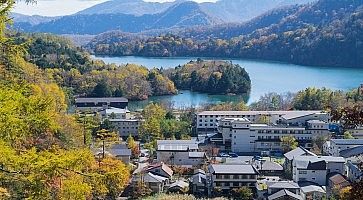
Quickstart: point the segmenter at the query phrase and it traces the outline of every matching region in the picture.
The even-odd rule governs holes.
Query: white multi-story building
[[[327,185],[327,176],[331,173],[336,173],[345,174],[345,160],[343,157],[323,156],[297,156],[293,161],[293,179],[295,182],[304,181],[312,182],[321,185]]]
[[[311,148],[311,143],[313,136],[313,130],[311,130],[307,127],[305,128],[301,126],[291,126],[279,124],[280,125],[255,124],[245,118],[224,118],[219,120],[217,132],[218,131],[220,135],[222,143],[220,146],[225,147],[225,150],[230,150],[234,152],[243,153],[261,152],[263,151],[274,152],[278,152],[282,150],[281,142],[281,138],[285,136],[293,136],[298,141],[300,146],[307,148]]]
[[[244,118],[248,119],[252,123],[262,123],[260,122],[271,124],[278,124],[282,123],[296,126],[301,125],[305,125],[306,122],[310,120],[317,120],[329,123],[330,121],[330,115],[322,111],[204,111],[197,114],[196,121],[196,125],[198,133],[205,133],[216,132],[217,127],[217,123],[220,118]]]

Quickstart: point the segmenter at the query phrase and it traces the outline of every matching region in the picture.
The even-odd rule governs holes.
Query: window
[[[233,175],[233,179],[239,179],[239,175]]]
[[[307,171],[299,171],[299,174],[307,174]]]
[[[216,175],[216,179],[222,179],[224,177],[221,175]]]
[[[247,175],[242,175],[242,179],[248,179]]]
[[[221,186],[221,183],[220,182],[216,182],[216,186]]]
[[[229,179],[231,177],[228,175],[224,175],[224,179]]]
[[[236,187],[240,186],[239,185],[239,182],[233,182],[233,186]]]

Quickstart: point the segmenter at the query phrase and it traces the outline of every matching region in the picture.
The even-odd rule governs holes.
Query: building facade
[[[243,153],[249,153],[253,152],[257,153],[266,152],[282,152],[281,138],[288,136],[293,136],[298,141],[300,146],[309,149],[312,147],[311,143],[314,136],[313,131],[309,127],[295,126],[289,126],[281,124],[270,125],[266,124],[255,124],[250,121],[246,118],[222,118],[217,123],[218,127],[217,130],[220,135],[222,142],[221,146],[224,146],[225,150],[229,150],[234,152]],[[327,128],[325,131],[328,132]]]
[[[210,183],[210,189],[218,187],[223,190],[228,191],[234,188],[239,188],[245,186],[252,188],[255,191],[256,187],[258,172],[252,165],[243,165],[213,164],[208,167],[211,182]]]
[[[220,118],[244,118],[248,119],[252,123],[257,123],[278,124],[282,123],[296,126],[297,125],[305,125],[306,122],[310,120],[318,120],[330,123],[330,115],[322,111],[205,111],[197,114],[196,121],[196,126],[198,133],[211,133],[216,132],[218,127],[217,123]]]
[[[306,181],[315,183],[323,186],[327,184],[327,176],[332,173],[345,174],[345,160],[343,157],[321,156],[297,156],[293,161],[293,179],[295,182]]]

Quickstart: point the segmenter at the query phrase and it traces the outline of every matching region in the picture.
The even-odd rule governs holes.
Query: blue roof
[[[339,152],[341,157],[347,158],[360,155],[363,154],[363,146],[359,146],[352,148],[344,150],[343,150]]]
[[[332,139],[330,140],[336,144],[341,145],[363,145],[363,139]]]

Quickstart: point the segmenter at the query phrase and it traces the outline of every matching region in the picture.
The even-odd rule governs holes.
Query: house
[[[169,185],[168,190],[169,192],[178,193],[185,193],[189,191],[189,183],[181,180],[179,180]]]
[[[199,152],[198,142],[195,140],[157,140],[157,162],[163,162],[170,165],[175,165],[187,167],[198,166],[204,163],[206,157],[205,152]]]
[[[295,182],[306,181],[312,182],[323,186],[327,184],[327,176],[331,173],[338,173],[345,174],[345,160],[343,157],[321,156],[297,156],[293,161],[293,179]]]
[[[328,180],[327,191],[327,196],[329,197],[333,195],[334,195],[334,193],[341,190],[342,189],[351,185],[349,181],[341,174],[337,173],[335,173],[331,175]]]
[[[99,158],[100,157],[104,156],[102,155],[104,154],[108,156],[114,157],[122,161],[126,164],[128,164],[130,163],[130,159],[132,154],[130,149],[124,144],[115,144],[113,145],[105,148],[105,151],[102,150],[102,148],[99,148],[93,149],[94,155]]]
[[[282,190],[285,189],[297,195],[300,195],[300,186],[296,183],[292,181],[278,181],[276,182],[266,182],[267,187],[268,189],[268,193],[267,191],[268,196],[269,196]]]
[[[243,186],[249,187],[254,190],[256,189],[257,178],[258,172],[256,168],[251,165],[244,165],[238,164],[240,165],[230,164],[232,165],[226,164],[213,164],[208,166],[208,170],[211,176],[210,179],[211,180],[210,185],[208,185],[209,189],[212,190],[212,188],[219,187],[224,191],[228,191],[234,188],[239,188]]]
[[[300,190],[300,195],[306,200],[319,200],[326,196],[326,191],[325,186],[323,187],[318,185],[314,183],[308,182],[299,182]]]
[[[138,138],[139,136],[139,130],[140,126],[144,123],[144,120],[142,119],[109,119],[109,120],[115,127],[118,130],[120,137],[126,138],[130,135],[134,137],[134,138]]]
[[[330,154],[333,156],[340,156],[340,152],[347,149],[352,148],[359,146],[363,146],[363,139],[331,139],[330,142]]]
[[[315,156],[317,155],[313,153],[303,147],[299,147],[295,149],[288,152],[284,154],[285,161],[283,166],[285,170],[285,174],[286,174],[292,178],[292,173],[293,165],[292,167],[293,159],[300,156]]]
[[[269,196],[268,195],[268,200],[303,200],[303,198],[299,195],[293,193],[286,189],[284,189],[280,190],[280,191],[273,194]]]
[[[130,163],[130,159],[132,154],[131,150],[127,148],[128,147],[124,144],[113,144],[108,150],[109,153],[118,159],[123,161],[124,163],[128,164]]]
[[[261,175],[268,176],[278,176],[283,175],[284,171],[283,167],[279,164],[275,162],[264,160],[262,161],[255,161],[254,165],[257,170],[258,170]]]
[[[267,119],[268,124],[278,124],[282,123],[289,124],[305,124],[309,120],[319,120],[327,122],[330,122],[330,115],[322,111],[204,111],[197,114],[196,120],[196,124],[198,133],[212,133],[217,132],[217,123],[219,119],[224,118],[244,118],[248,119],[252,123],[258,123]]]
[[[154,174],[150,172],[148,173],[142,174],[141,179],[141,180],[146,186],[152,190],[152,192],[157,193],[163,192],[165,188],[165,186],[169,184],[169,179],[165,177]]]
[[[207,192],[207,186],[206,188],[207,181],[206,172],[200,169],[196,169],[192,177],[190,178],[191,192],[196,195],[202,196],[206,194]]]
[[[362,166],[362,162],[356,163],[357,162],[347,161],[347,178],[352,182],[358,182],[362,180],[363,173]]]
[[[126,109],[128,105],[128,99],[121,97],[111,97],[109,98],[76,98],[75,101],[75,105],[77,110],[82,111],[97,111],[113,107],[114,108]]]
[[[165,177],[169,179],[171,179],[173,175],[174,172],[173,171],[170,167],[163,163],[158,163],[156,164],[150,165],[145,168],[144,167],[144,172],[150,172],[159,176]]]

